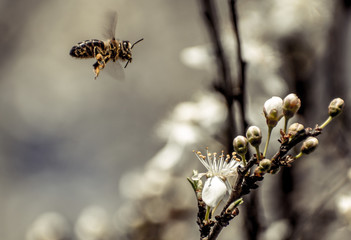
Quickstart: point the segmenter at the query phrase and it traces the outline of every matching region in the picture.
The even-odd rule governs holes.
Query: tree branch
[[[230,73],[230,68],[226,57],[225,56],[223,46],[221,41],[219,29],[217,25],[217,19],[216,10],[215,6],[211,0],[199,0],[202,4],[203,12],[209,35],[212,41],[216,56],[218,69],[218,73],[219,77],[214,84],[214,89],[224,96],[225,99],[228,113],[226,127],[225,132],[226,136],[226,140],[225,144],[228,152],[232,152],[233,150],[232,141],[235,135],[236,131],[236,123],[235,125],[233,106],[234,102],[234,98],[232,81]]]

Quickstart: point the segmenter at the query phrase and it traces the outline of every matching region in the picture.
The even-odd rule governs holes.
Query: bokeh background
[[[150,0],[146,1],[120,0],[93,1],[89,0],[61,1],[45,0],[0,0],[0,74],[0,238],[5,240],[64,239],[96,240],[107,239],[199,239],[196,221],[196,201],[185,177],[190,176],[193,168],[203,170],[193,155],[192,149],[204,150],[207,145],[215,152],[223,148],[217,138],[226,116],[223,100],[211,90],[211,83],[216,77],[216,64],[203,15],[200,1]],[[265,100],[274,95],[282,97],[295,91],[301,99],[303,107],[297,119],[308,127],[324,121],[329,101],[336,96],[344,98],[348,110],[350,88],[351,36],[350,1],[331,1],[252,0],[237,2],[244,57],[247,62],[247,106],[250,123],[265,129],[262,107]],[[260,229],[257,239],[348,239],[351,216],[351,199],[348,171],[350,167],[349,110],[320,137],[321,146],[314,155],[301,161],[293,170],[268,177],[258,192]],[[133,61],[125,70],[125,80],[119,81],[104,72],[95,81],[92,67],[93,59],[79,60],[69,56],[69,49],[78,42],[93,38],[102,39],[107,11],[118,11],[116,38],[133,42],[143,37],[144,41],[133,47]],[[235,44],[229,19],[228,4],[223,1],[217,1],[221,32],[228,59],[232,61],[235,72]],[[248,219],[243,213],[223,232],[220,239],[246,239],[244,218]],[[270,153],[274,153],[274,142]]]

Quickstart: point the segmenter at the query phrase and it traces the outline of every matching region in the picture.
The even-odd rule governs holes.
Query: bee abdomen
[[[73,46],[71,50],[70,49],[70,54],[72,57],[83,58],[93,58],[94,56],[94,47],[97,47],[103,50],[104,48],[105,50],[105,45],[103,41],[95,39],[91,39],[93,40],[86,40],[82,42],[77,43],[77,45]]]

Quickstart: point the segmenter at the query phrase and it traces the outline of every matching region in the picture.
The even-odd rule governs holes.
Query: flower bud
[[[201,176],[198,172],[197,170],[193,170],[193,176],[191,178],[187,178],[187,179],[191,185],[192,185],[193,189],[195,192],[202,191],[203,185],[201,178]]]
[[[303,143],[301,147],[301,152],[305,154],[308,154],[314,151],[318,145],[318,143],[319,143],[317,138],[313,137],[308,137]]]
[[[291,136],[292,137],[296,135],[297,133],[298,132],[304,129],[304,126],[302,124],[298,123],[293,123],[293,125],[292,123],[288,129],[287,134]]]
[[[301,105],[301,101],[297,96],[296,94],[292,93],[288,95],[284,98],[283,105],[283,112],[285,117],[289,119],[290,118],[294,116],[297,111],[298,111]]]
[[[270,169],[272,164],[271,160],[267,159],[264,159],[259,162],[259,166],[260,170],[264,172],[268,172]]]
[[[261,169],[260,167],[256,167],[256,169],[254,171],[254,176],[261,177],[266,173],[262,170]]]
[[[247,130],[246,135],[248,142],[254,147],[259,147],[260,143],[261,145],[262,136],[261,131],[258,127],[254,126],[250,126]]]
[[[231,203],[227,209],[226,212],[231,212],[240,205],[244,203],[243,199],[241,198]]]
[[[279,97],[274,96],[265,102],[263,110],[264,114],[266,118],[267,125],[272,128],[276,126],[278,122],[283,116],[283,100]]]
[[[330,103],[328,108],[328,112],[329,116],[334,117],[335,117],[340,114],[343,110],[344,106],[344,100],[340,98],[334,98]]]
[[[248,140],[243,136],[240,135],[236,137],[233,141],[233,145],[235,150],[239,155],[243,155],[246,154],[248,146]]]

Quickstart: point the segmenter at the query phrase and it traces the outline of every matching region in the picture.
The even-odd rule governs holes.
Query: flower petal
[[[215,176],[207,179],[204,186],[202,193],[202,197],[207,206],[214,207],[212,208],[216,207],[218,203],[222,200],[225,195],[227,191],[227,186],[219,177]]]

